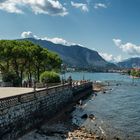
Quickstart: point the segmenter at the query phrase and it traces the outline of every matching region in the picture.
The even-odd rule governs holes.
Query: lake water
[[[86,79],[94,80],[99,81],[109,81],[111,86],[107,87],[112,90],[110,90],[105,94],[98,94],[94,99],[92,95],[88,100],[85,101],[85,106],[81,114],[85,112],[90,114],[94,114],[97,118],[99,128],[101,128],[107,136],[111,139],[115,136],[116,136],[124,140],[140,140],[140,80],[138,79],[133,81],[129,76],[115,73],[68,73],[64,76],[69,77],[67,76],[71,75],[73,79],[77,80]],[[87,121],[82,123],[89,128],[91,130],[95,128],[94,124],[90,123]],[[119,83],[119,87],[115,85]]]

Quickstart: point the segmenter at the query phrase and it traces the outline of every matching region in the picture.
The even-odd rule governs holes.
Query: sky
[[[71,45],[78,44],[87,48],[98,51],[101,56],[108,61],[114,62],[118,62],[131,57],[140,57],[140,0],[58,0],[0,0],[0,39],[14,39],[32,37],[39,39],[47,40],[51,41],[55,43],[63,44],[68,46]]]

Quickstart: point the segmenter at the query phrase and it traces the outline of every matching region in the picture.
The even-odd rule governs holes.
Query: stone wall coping
[[[63,85],[59,85],[46,88],[44,88],[40,89],[40,88],[34,91],[24,93],[12,96],[9,96],[0,98],[0,100],[12,98],[19,96],[21,96],[35,93],[48,90],[49,92],[49,90],[58,88],[62,87],[66,87],[70,84],[65,84]],[[11,88],[11,90],[12,90],[12,89]]]
[[[13,106],[14,106],[20,103],[20,104],[25,102],[29,102],[36,99],[37,98],[46,96],[48,94],[52,94],[57,92],[55,91],[60,91],[58,92],[65,90],[71,89],[71,86],[67,83],[63,85],[59,85],[51,87],[40,89],[30,92],[25,93],[12,96],[4,97],[5,98],[0,98],[0,110],[6,108]],[[74,87],[72,87],[72,90],[78,89],[78,88],[86,86],[91,85],[91,82],[86,82],[84,83],[80,84],[82,85],[78,85]],[[44,93],[42,92],[45,91]]]

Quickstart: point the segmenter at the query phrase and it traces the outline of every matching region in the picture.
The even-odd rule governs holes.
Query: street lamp
[[[61,64],[61,68],[62,80],[62,84],[64,84],[66,78],[65,75],[66,65],[65,64]]]

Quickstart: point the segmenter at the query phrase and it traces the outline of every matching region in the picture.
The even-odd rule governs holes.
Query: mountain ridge
[[[67,64],[68,66],[75,67],[85,68],[100,67],[98,68],[105,67],[116,67],[116,65],[108,62],[103,59],[99,54],[97,51],[91,50],[88,48],[82,46],[76,45],[67,46],[59,44],[56,44],[52,42],[45,40],[31,38],[27,38],[23,40],[27,40],[39,45],[43,47],[48,49],[48,50],[56,52],[62,58],[63,62]]]
[[[117,63],[118,66],[122,68],[128,68],[139,67],[140,69],[140,57],[133,57],[135,58],[130,58],[126,59],[121,62]]]

